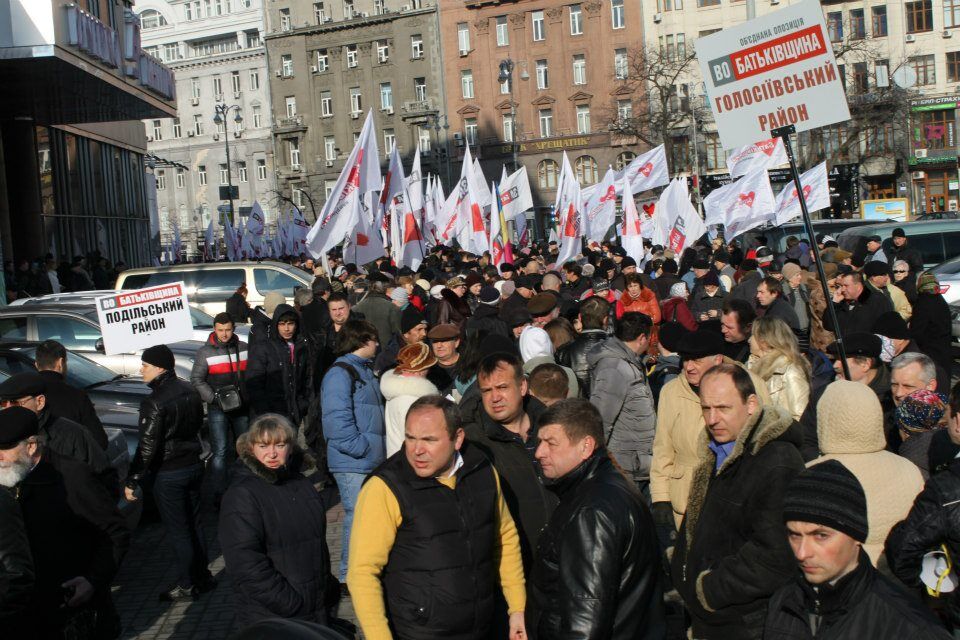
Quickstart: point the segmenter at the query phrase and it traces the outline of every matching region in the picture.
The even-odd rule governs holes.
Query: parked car
[[[171,265],[164,267],[151,267],[126,270],[120,274],[115,285],[116,289],[138,289],[181,281],[185,283],[191,304],[195,304],[211,316],[226,310],[226,299],[242,284],[246,284],[248,290],[247,301],[251,307],[261,305],[265,294],[272,291],[280,291],[287,299],[288,303],[292,304],[295,287],[310,287],[313,276],[302,270],[283,263],[272,261],[258,262],[231,262]]]
[[[932,268],[931,271],[935,274],[940,285],[940,292],[948,304],[960,303],[960,256],[957,256]]]
[[[904,229],[910,246],[921,253],[925,268],[929,268],[960,255],[960,224],[954,220],[935,220],[892,223],[882,223],[856,227],[845,230],[836,238],[840,247],[854,254],[854,263],[858,264],[866,254],[866,238],[872,235],[879,235],[882,239],[882,246],[888,253],[892,246],[891,236],[893,229],[900,227]]]
[[[795,221],[775,227],[769,226],[753,229],[744,233],[740,239],[744,246],[755,246],[757,236],[765,236],[767,245],[776,253],[786,252],[786,238],[793,236],[805,241],[808,237],[803,221]],[[833,219],[813,220],[814,234],[823,234],[835,237],[841,232],[849,228],[870,224],[871,221],[855,218],[848,219]]]
[[[82,355],[102,365],[116,374],[137,375],[141,366],[140,351],[109,355],[105,354],[97,313],[92,300],[87,305],[78,300],[74,303],[32,304],[0,308],[0,341],[40,341],[51,339],[61,342],[66,348]],[[177,375],[188,381],[197,350],[201,345],[199,341],[190,340],[168,344],[174,354]]]

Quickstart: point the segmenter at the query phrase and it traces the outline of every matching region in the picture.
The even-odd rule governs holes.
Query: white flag
[[[442,206],[437,211],[436,226],[439,244],[450,245],[463,225],[463,221],[467,216],[467,194],[469,178],[471,172],[472,162],[469,147],[467,147],[461,168],[461,174],[457,184],[453,188]]]
[[[502,177],[499,187],[501,204],[505,220],[514,220],[516,216],[522,214],[526,211],[533,208],[533,202],[526,167],[522,167],[511,175]]]
[[[467,194],[468,214],[464,222],[459,238],[464,249],[478,256],[489,250],[488,227],[485,223],[483,194],[478,193],[473,179],[468,175]],[[485,201],[489,206],[489,198]],[[488,193],[487,187],[483,193]]]
[[[264,235],[265,223],[264,213],[261,206],[258,201],[255,201],[252,206],[246,227],[246,232],[258,237]]]
[[[399,242],[396,263],[398,267],[407,266],[416,272],[425,257],[425,249],[419,212],[414,210],[411,205],[413,198],[407,188],[404,193],[403,202],[397,208],[396,226],[398,230],[396,234]]]
[[[808,211],[813,212],[830,206],[830,194],[826,162],[822,162],[804,173],[800,176],[802,188]],[[776,205],[775,224],[779,226],[802,215],[802,214],[795,184],[791,179],[776,198]]]
[[[615,174],[614,180],[618,190],[622,188],[622,179],[628,178],[633,194],[668,184],[670,182],[664,145],[661,144],[653,149],[633,159],[628,166]]]
[[[663,228],[667,231],[666,246],[677,254],[706,233],[706,227],[702,218],[690,202],[686,178],[680,177],[673,179],[661,195],[655,207],[656,215],[662,215],[661,223],[666,222]]]
[[[610,227],[614,225],[616,216],[616,188],[613,168],[609,168],[601,181],[593,191],[590,198],[584,200],[584,234],[589,241],[603,241]],[[632,192],[627,191],[625,195],[632,199]],[[621,189],[625,182],[621,181]]]
[[[306,247],[315,258],[319,258],[345,239],[356,225],[361,207],[359,198],[369,191],[378,189],[381,181],[377,143],[373,128],[372,112],[368,112],[365,122],[358,139],[329,197],[324,204],[318,220],[314,224],[306,238]]]
[[[373,261],[385,255],[385,249],[381,239],[380,230],[374,226],[376,214],[374,210],[374,192],[368,192],[361,197],[361,211],[358,223],[345,243],[343,253],[345,262],[351,262],[359,266]]]
[[[620,237],[621,245],[630,257],[634,258],[638,264],[642,264],[644,254],[641,218],[636,206],[633,196],[630,192],[630,186],[627,180],[623,178],[621,186],[622,198],[623,220],[620,231]]]
[[[789,162],[781,138],[772,138],[734,149],[727,159],[727,166],[731,177],[735,178],[762,169],[768,169]]]
[[[470,174],[470,178],[482,205],[483,206],[489,207],[492,196],[478,159],[474,158]]]
[[[564,150],[559,183],[554,211],[560,223],[560,249],[556,264],[560,266],[566,262],[574,259],[581,251],[583,232],[582,226],[580,185],[573,171],[566,153]]]
[[[724,224],[724,238],[728,241],[748,230],[752,229],[772,219],[775,212],[775,201],[766,168],[761,168],[733,183],[715,190],[703,202],[708,213],[706,224]]]

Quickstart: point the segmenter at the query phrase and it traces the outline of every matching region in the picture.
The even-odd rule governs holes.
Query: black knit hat
[[[900,314],[895,311],[890,311],[882,314],[876,319],[872,327],[872,332],[890,339],[896,339],[905,340],[910,339],[910,332],[907,324]]]
[[[161,344],[152,346],[144,350],[141,357],[142,362],[170,371],[175,370],[175,362],[174,355],[167,345]]]
[[[400,325],[401,329],[401,333],[407,333],[418,325],[423,324],[427,324],[427,322],[422,314],[418,309],[411,304],[406,307],[402,312]]]
[[[843,464],[836,460],[829,460],[804,469],[789,485],[783,498],[783,522],[798,521],[824,525],[846,534],[862,543],[866,541],[868,532],[867,507],[866,498],[861,483]]]

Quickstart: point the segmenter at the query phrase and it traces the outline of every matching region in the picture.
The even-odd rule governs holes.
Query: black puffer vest
[[[495,543],[499,536],[497,486],[492,467],[478,450],[466,443],[461,451],[465,462],[457,472],[456,488],[451,490],[432,478],[419,478],[408,463],[403,448],[372,473],[385,482],[399,501],[402,519],[382,578],[388,615],[394,636],[404,640],[480,640],[488,638],[493,617],[495,589],[499,583],[495,559]]]

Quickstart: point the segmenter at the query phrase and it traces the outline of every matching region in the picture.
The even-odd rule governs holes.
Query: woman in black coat
[[[931,357],[937,365],[948,372],[952,370],[951,344],[952,324],[950,309],[943,297],[939,292],[939,285],[934,274],[926,271],[917,278],[917,295],[913,305],[909,328],[911,337],[917,344],[921,351]]]
[[[232,482],[222,500],[219,522],[219,534],[227,572],[234,585],[238,620],[242,627],[266,618],[300,619],[325,624],[328,618],[326,600],[328,588],[335,586],[330,575],[330,562],[326,539],[326,509],[320,495],[306,477],[315,466],[312,458],[297,447],[295,431],[287,419],[277,414],[265,414],[255,421],[237,443],[238,460]]]
[[[241,284],[235,292],[226,300],[226,312],[230,314],[236,324],[246,323],[250,321],[250,316],[252,311],[246,300],[248,292],[245,284]]]

